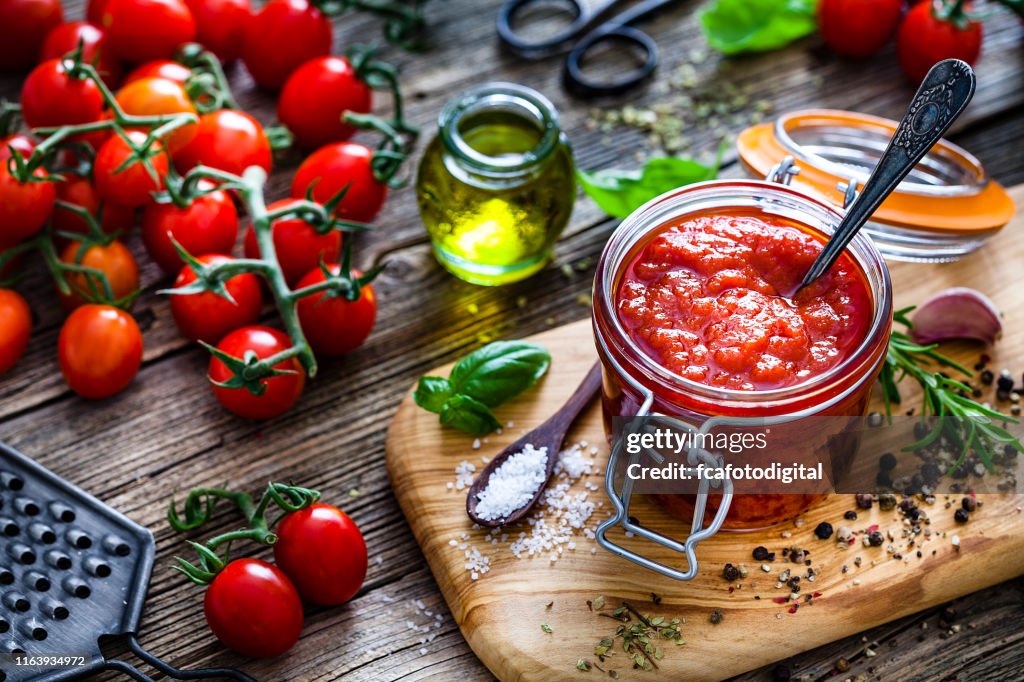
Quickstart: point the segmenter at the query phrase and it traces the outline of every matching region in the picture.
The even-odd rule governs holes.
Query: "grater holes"
[[[17,475],[7,471],[0,471],[0,488],[17,492],[23,489],[24,485],[24,481]]]
[[[80,550],[89,549],[92,545],[92,540],[83,530],[76,528],[71,528],[66,532],[64,537],[68,544],[75,548]]]
[[[0,634],[7,633],[10,629],[10,624],[4,617],[0,616]]]
[[[9,585],[13,584],[15,578],[14,574],[10,569],[6,567],[0,566],[0,585]]]
[[[23,581],[29,588],[39,592],[45,592],[49,590],[51,586],[51,583],[48,577],[38,571],[27,571],[23,576]]]
[[[13,640],[9,640],[4,643],[1,650],[5,653],[14,654],[23,654],[28,653],[22,648],[21,648],[17,641]]]
[[[98,557],[92,556],[84,558],[83,567],[90,575],[101,578],[106,578],[110,576],[112,572],[110,565]]]
[[[16,561],[23,564],[28,565],[33,564],[36,560],[36,556],[31,547],[23,543],[17,542],[12,542],[7,547],[8,555]]]
[[[39,522],[35,522],[29,525],[28,532],[30,537],[37,542],[44,544],[52,544],[57,541],[57,536],[53,529],[45,524]]]
[[[107,552],[116,556],[123,557],[129,556],[131,552],[131,548],[129,544],[120,538],[114,535],[106,535],[103,540],[103,547]]]
[[[19,592],[13,590],[4,593],[0,601],[8,608],[14,611],[22,613],[26,612],[31,608],[31,604],[26,596]]]
[[[68,505],[59,501],[51,501],[48,506],[50,514],[56,521],[63,523],[70,523],[75,521],[76,517],[75,511]]]
[[[7,517],[0,517],[0,533],[7,537],[13,537],[19,534],[20,528],[14,520]]]
[[[39,608],[44,614],[55,620],[63,620],[69,617],[70,611],[66,605],[59,601],[50,597],[45,597],[40,603]]]
[[[44,561],[50,566],[59,570],[69,570],[72,566],[72,560],[68,555],[58,550],[49,550],[44,556]]]
[[[63,580],[62,585],[63,589],[70,595],[80,599],[87,599],[91,594],[91,589],[86,582],[74,576],[68,576]]]
[[[20,623],[19,630],[24,636],[36,641],[43,641],[47,639],[48,633],[41,621],[35,618],[31,618]]]
[[[37,516],[41,511],[40,507],[33,499],[22,496],[14,499],[14,508],[21,513],[28,516]]]

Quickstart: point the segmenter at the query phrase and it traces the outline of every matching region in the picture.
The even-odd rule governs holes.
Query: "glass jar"
[[[602,399],[606,430],[612,438],[613,418],[642,415],[645,403],[650,403],[650,413],[677,418],[689,424],[700,424],[712,417],[786,418],[863,416],[867,411],[872,388],[885,359],[892,319],[891,283],[882,257],[869,239],[859,233],[847,250],[862,273],[873,303],[865,338],[844,359],[822,373],[791,386],[766,390],[735,390],[706,385],[671,372],[644,351],[629,334],[619,316],[616,304],[620,283],[635,255],[667,224],[694,215],[760,214],[796,224],[806,231],[827,238],[842,219],[835,206],[784,185],[766,181],[724,180],[689,185],[656,198],[630,215],[615,231],[598,261],[595,284],[593,320],[597,348],[603,367]],[[735,494],[722,528],[750,529],[770,526],[795,516],[821,498],[823,494],[773,494]],[[655,498],[671,514],[687,520],[694,509],[692,495],[660,495]],[[824,431],[805,447],[820,448],[841,434]],[[712,511],[718,506],[713,494],[706,503]],[[826,420],[826,424],[840,424],[847,420]]]
[[[436,259],[455,276],[475,284],[496,285],[519,281],[539,271],[551,256],[552,248],[569,220],[576,194],[575,169],[570,148],[560,128],[556,110],[544,96],[528,87],[507,83],[489,83],[474,88],[451,100],[440,113],[438,135],[426,148],[418,170],[417,198],[422,220],[431,238]]]

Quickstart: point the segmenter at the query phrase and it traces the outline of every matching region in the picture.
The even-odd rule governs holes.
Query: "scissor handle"
[[[633,27],[623,25],[606,30],[597,30],[582,39],[569,53],[566,59],[563,80],[566,86],[572,93],[582,97],[594,97],[618,95],[632,88],[650,76],[657,67],[659,58],[656,44],[649,35]],[[627,76],[607,81],[590,78],[583,72],[583,63],[589,51],[600,44],[609,42],[629,43],[640,48],[643,54],[643,63],[636,69],[631,70]]]
[[[564,9],[566,14],[572,17],[571,23],[559,33],[541,40],[527,40],[522,38],[512,26],[516,16],[528,6],[541,2],[551,3],[551,0],[507,0],[500,8],[497,19],[496,27],[499,38],[506,46],[524,58],[537,59],[551,54],[582,33],[594,17],[582,0],[557,0],[556,4]]]

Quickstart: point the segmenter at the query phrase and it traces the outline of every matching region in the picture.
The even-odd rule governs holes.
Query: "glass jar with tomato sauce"
[[[891,283],[882,257],[867,237],[858,234],[838,263],[818,281],[791,297],[806,271],[842,218],[836,207],[775,181],[723,180],[687,186],[658,197],[631,214],[613,234],[597,265],[593,314],[596,342],[603,369],[602,398],[606,429],[612,438],[613,418],[659,414],[697,425],[713,417],[770,418],[782,423],[807,417],[863,416],[886,353],[892,318]],[[726,529],[760,529],[794,517],[823,496],[823,491],[794,494],[734,494],[722,527]],[[655,499],[671,514],[688,521],[694,513],[694,495],[659,494]],[[817,448],[843,434],[822,432],[801,447]],[[722,496],[710,495],[706,507],[715,511]]]

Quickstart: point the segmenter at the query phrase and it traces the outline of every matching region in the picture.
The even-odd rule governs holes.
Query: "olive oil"
[[[550,258],[551,250],[568,221],[576,194],[575,173],[571,152],[557,124],[557,116],[547,99],[525,87],[494,83],[471,91],[450,104],[440,116],[438,136],[428,145],[418,171],[417,194],[420,212],[439,262],[457,277],[476,284],[497,285],[521,280],[540,270]]]

